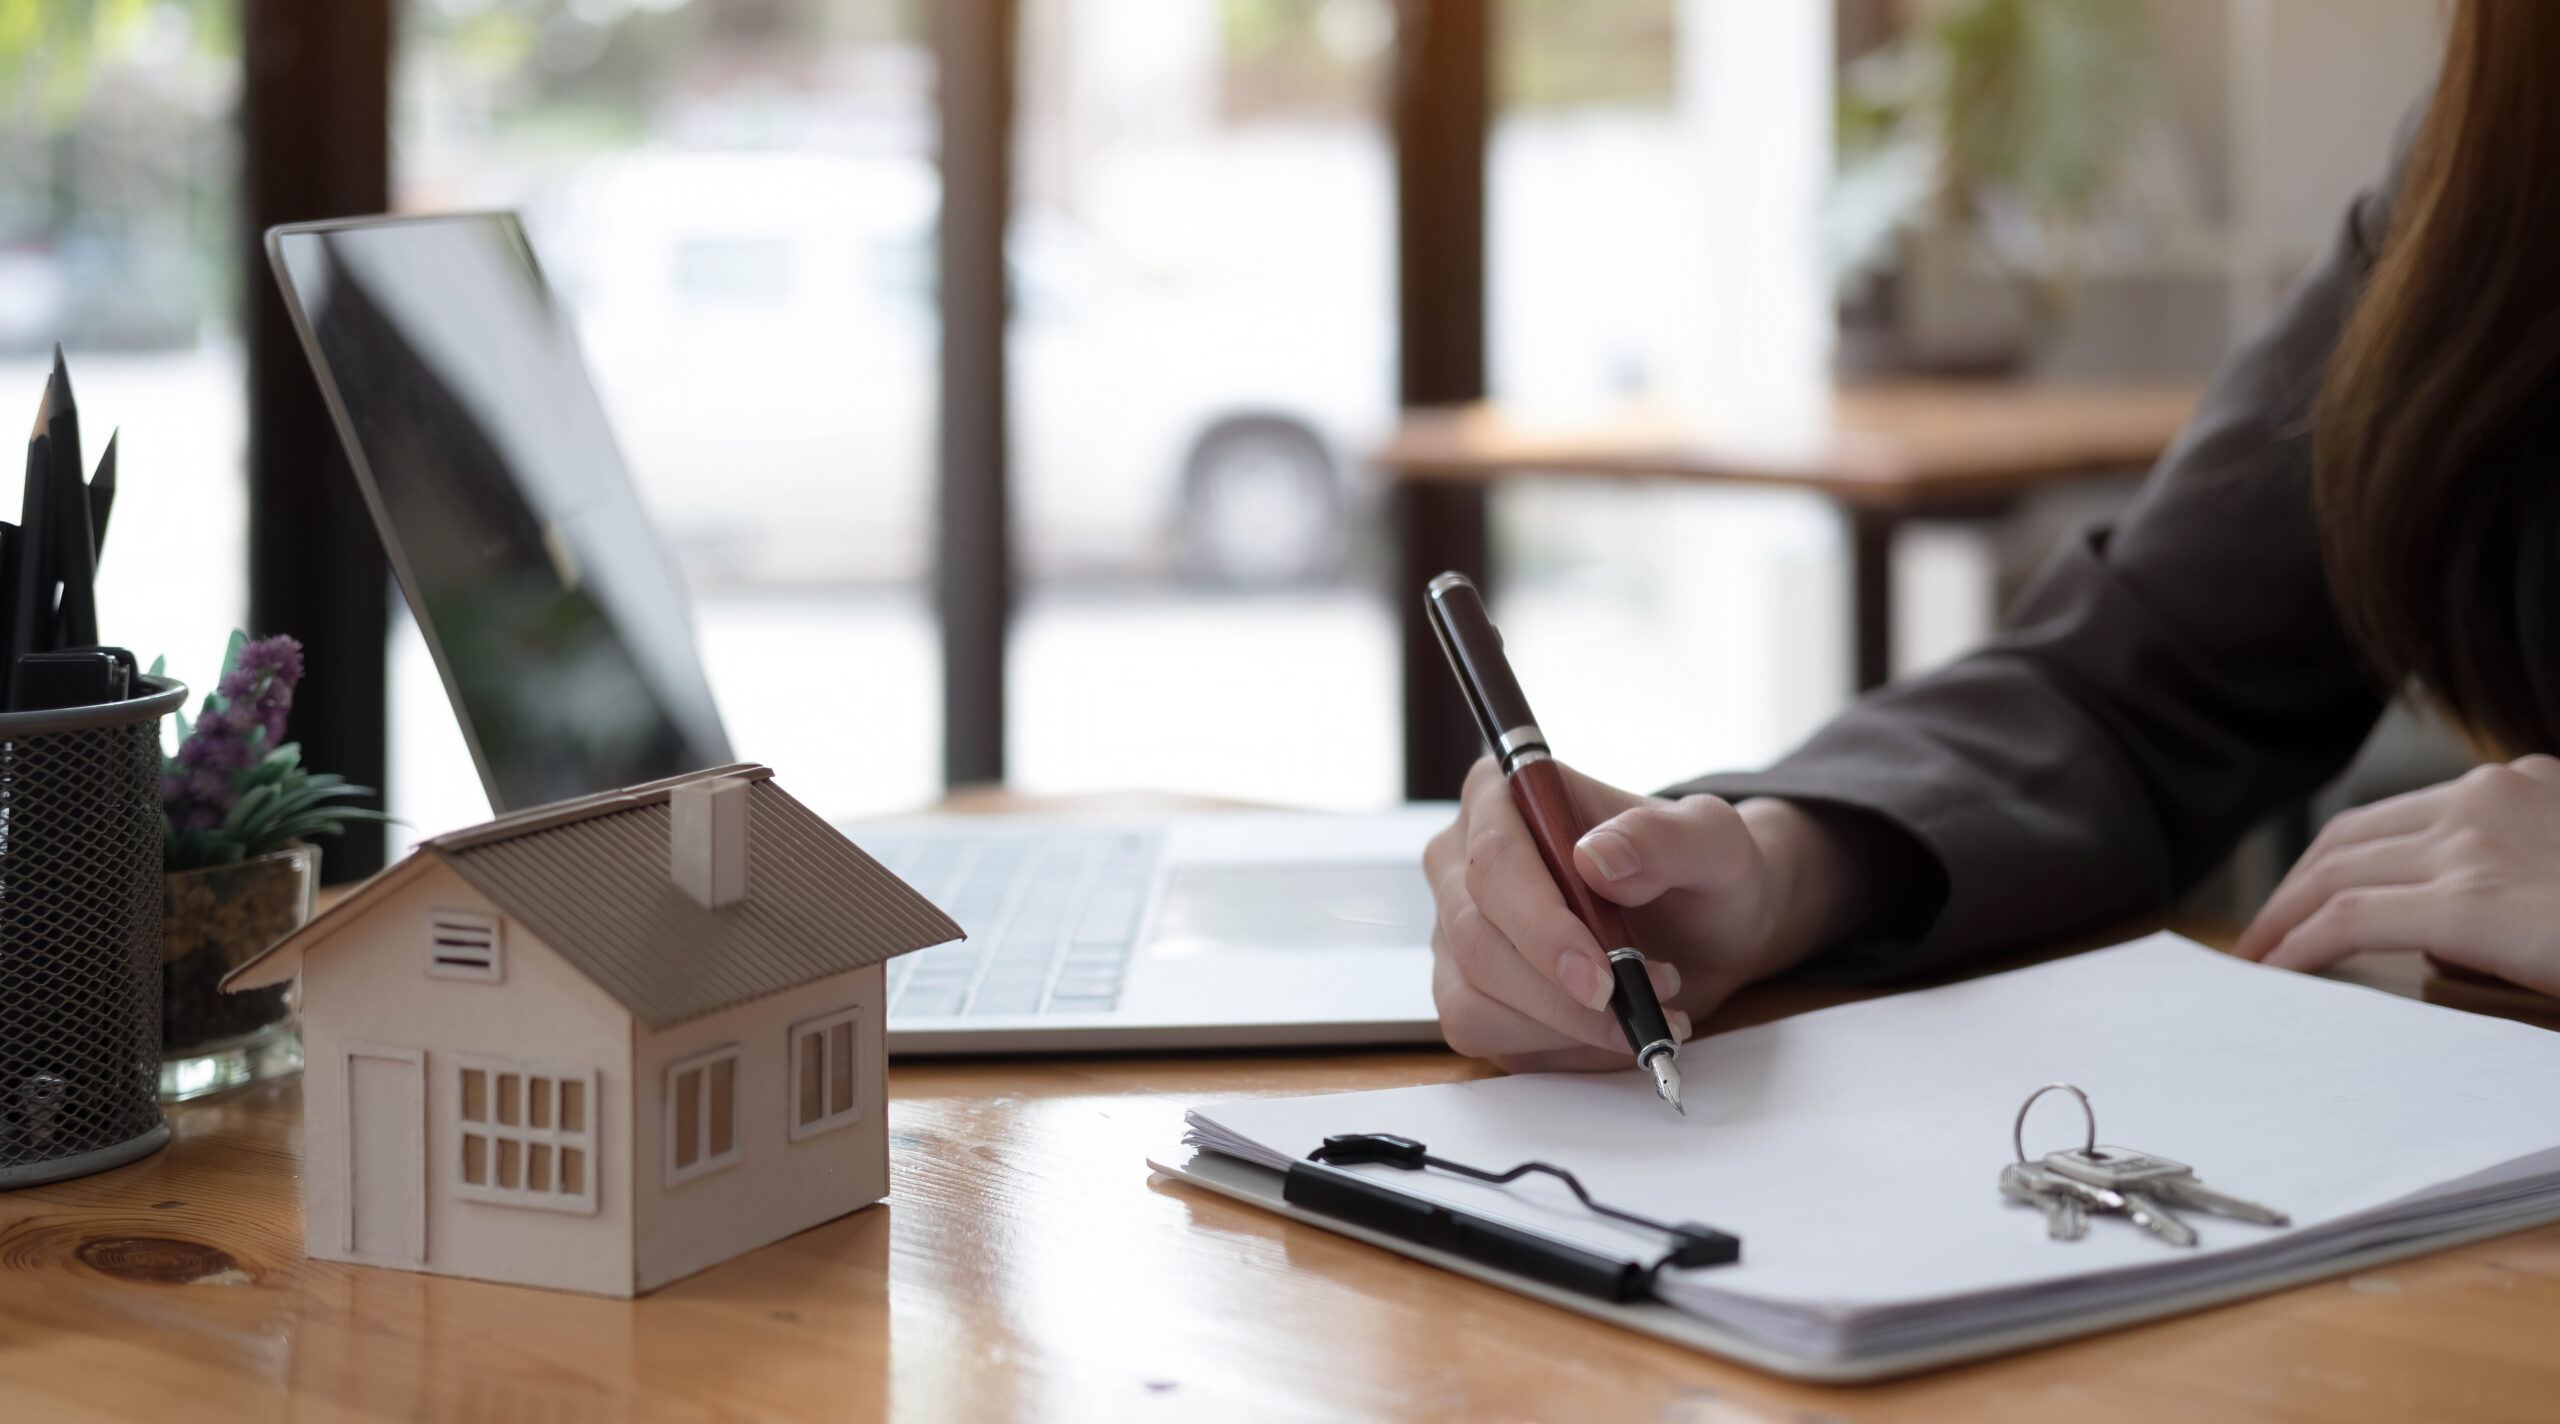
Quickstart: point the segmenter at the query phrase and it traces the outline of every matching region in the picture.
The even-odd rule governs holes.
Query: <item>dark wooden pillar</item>
[[[388,105],[392,22],[391,0],[242,0],[241,183],[241,274],[248,402],[250,632],[292,634],[304,644],[308,664],[288,726],[311,766],[381,789],[388,771],[385,684],[389,576],[375,530],[268,265],[262,233],[277,223],[378,212],[389,205]],[[325,879],[335,882],[370,874],[384,862],[384,837],[379,824],[358,822],[324,846]]]
[[[1011,199],[1016,0],[935,0],[942,199],[938,241],[941,319],[937,592],[942,634],[946,784],[997,782],[1005,777],[1005,652],[1012,593],[1008,476],[1005,238]]]
[[[1850,539],[1854,680],[1859,695],[1885,685],[1893,676],[1894,597],[1892,551],[1902,520],[1893,512],[1852,506],[1846,512]]]
[[[1491,119],[1491,5],[1480,0],[1400,0],[1391,118],[1395,151],[1400,402],[1407,408],[1459,404],[1486,395],[1485,158]],[[1405,795],[1411,799],[1455,797],[1480,741],[1422,612],[1422,590],[1429,577],[1449,568],[1467,573],[1490,591],[1486,493],[1482,485],[1403,483],[1397,488],[1394,511],[1398,552],[1390,595],[1399,615],[1403,693]]]

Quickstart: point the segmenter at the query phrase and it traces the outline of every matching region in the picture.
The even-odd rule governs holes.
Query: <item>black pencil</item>
[[[110,439],[87,489],[87,500],[90,516],[93,565],[102,557],[104,540],[116,492],[117,460],[120,431],[111,431]]]

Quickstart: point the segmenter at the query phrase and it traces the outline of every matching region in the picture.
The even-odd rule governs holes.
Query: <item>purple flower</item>
[[[283,683],[288,693],[293,685],[297,684],[303,672],[302,648],[298,641],[287,635],[276,635],[248,642],[243,648],[237,663],[241,668],[268,673]]]
[[[305,669],[300,644],[289,636],[279,635],[252,641],[235,635],[234,647],[193,728],[165,769],[162,784],[163,805],[173,825],[183,829],[210,829],[219,825],[239,798],[233,774],[244,770],[282,744],[294,688]]]

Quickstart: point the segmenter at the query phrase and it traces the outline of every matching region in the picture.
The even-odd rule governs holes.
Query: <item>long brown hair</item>
[[[2508,754],[2560,750],[2560,81],[2560,4],[2549,0],[2465,0],[2455,9],[2439,86],[2410,152],[2385,244],[2326,374],[2314,437],[2313,490],[2328,581],[2345,625],[2376,673],[2392,688],[2414,679],[2479,740]]]

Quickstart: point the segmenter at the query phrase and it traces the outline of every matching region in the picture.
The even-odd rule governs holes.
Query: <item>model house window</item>
[[[591,1214],[597,1209],[596,1180],[597,1075],[594,1071],[468,1055],[457,1059],[456,1195],[470,1201]]]
[[[861,1119],[861,1107],[857,1089],[856,1046],[859,1040],[858,1007],[795,1025],[791,1031],[791,1097],[788,1120],[790,1141],[798,1141]]]
[[[426,917],[426,971],[430,976],[496,983],[503,981],[503,948],[499,920],[496,916],[464,911],[430,910]]]
[[[740,1049],[732,1044],[672,1064],[667,1068],[667,1185],[673,1186],[736,1163],[741,1157],[738,1102]]]

